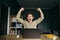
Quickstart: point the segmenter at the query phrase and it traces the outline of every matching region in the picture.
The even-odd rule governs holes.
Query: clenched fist
[[[20,11],[24,11],[24,10],[23,6],[20,10]]]
[[[40,11],[41,9],[42,8],[37,8],[37,11]]]

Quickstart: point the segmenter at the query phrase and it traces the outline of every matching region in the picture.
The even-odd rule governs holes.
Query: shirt
[[[27,22],[29,21],[24,20],[21,18],[17,18],[19,22],[21,22],[24,26],[24,28],[31,28],[36,29],[38,24],[43,20],[40,18],[39,17],[36,21],[35,19],[32,23]]]

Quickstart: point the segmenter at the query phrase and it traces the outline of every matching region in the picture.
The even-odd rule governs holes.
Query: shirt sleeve
[[[36,24],[38,24],[43,21],[44,17],[44,15],[41,9],[39,10],[40,14],[40,16],[36,21],[35,19]]]
[[[38,24],[44,20],[40,17],[40,19],[39,17],[36,21],[35,19],[36,24]]]
[[[21,17],[20,19],[21,15],[21,10],[19,10],[16,16],[16,18],[20,23],[24,24],[25,22]]]
[[[25,24],[25,20],[24,20],[21,18],[17,18],[17,19],[20,23]]]

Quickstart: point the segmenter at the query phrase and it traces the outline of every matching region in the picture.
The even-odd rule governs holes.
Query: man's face
[[[30,21],[32,21],[34,18],[32,14],[28,14],[27,16],[27,20]]]

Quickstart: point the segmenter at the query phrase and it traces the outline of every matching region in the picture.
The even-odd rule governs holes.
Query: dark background
[[[36,8],[40,7],[42,10],[44,14],[45,19],[43,20],[45,21],[43,21],[38,25],[38,29],[42,29],[42,32],[47,32],[51,30],[55,31],[59,33],[60,29],[60,24],[59,26],[60,20],[60,1],[58,0],[1,0],[0,3],[0,34],[6,34],[7,30],[6,32],[7,26],[7,15],[8,17],[6,10],[7,12],[7,8],[8,6],[12,9],[10,11],[11,15],[16,15],[18,11],[22,6],[26,8]],[[36,14],[35,17],[37,16]],[[22,15],[24,15],[23,13]],[[4,6],[5,5],[7,6]],[[5,7],[5,8],[4,9],[4,7]]]

